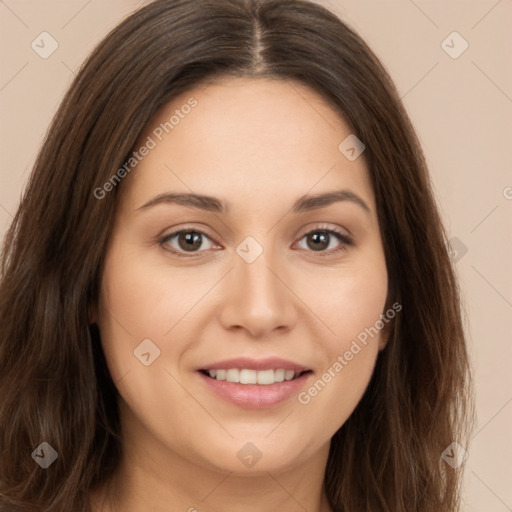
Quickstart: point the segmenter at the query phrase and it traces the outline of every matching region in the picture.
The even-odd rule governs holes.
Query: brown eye
[[[186,251],[194,251],[200,248],[202,244],[202,234],[195,232],[188,232],[186,233],[180,233],[178,236],[178,244],[180,248]]]
[[[326,232],[314,232],[307,235],[306,236],[307,243],[308,247],[315,251],[321,251],[327,249],[329,245],[330,239],[330,235]]]
[[[299,245],[301,248],[315,252],[328,254],[332,254],[344,250],[348,246],[353,245],[352,240],[346,235],[331,229],[318,229],[305,234],[300,240]],[[305,245],[303,242],[305,239]]]
[[[169,246],[171,251],[181,253],[186,252],[190,253],[199,252],[203,252],[199,249],[205,250],[205,239],[209,240],[210,246],[207,245],[206,249],[211,248],[212,244],[208,236],[203,232],[191,230],[184,230],[176,232],[167,235],[161,242],[163,246]]]

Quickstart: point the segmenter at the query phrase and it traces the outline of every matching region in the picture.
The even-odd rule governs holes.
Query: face
[[[284,470],[327,454],[330,439],[352,413],[369,382],[378,353],[386,344],[382,329],[388,281],[373,192],[363,155],[355,159],[338,146],[352,133],[349,125],[315,92],[297,82],[235,78],[192,89],[165,106],[152,121],[136,146],[140,160],[123,180],[118,210],[104,265],[100,296],[95,312],[109,369],[120,393],[123,433],[164,453],[205,466],[236,472]],[[254,469],[249,461],[262,455]]]

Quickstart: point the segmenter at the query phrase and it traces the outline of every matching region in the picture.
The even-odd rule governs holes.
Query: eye
[[[192,253],[203,252],[203,251],[214,247],[213,243],[206,233],[195,229],[183,229],[178,231],[168,234],[160,241],[161,245],[165,246],[166,250],[171,250],[169,251],[182,254],[185,253]],[[204,240],[208,240],[207,244]]]
[[[219,248],[221,247],[214,244],[210,237],[201,230],[189,228],[191,229],[181,229],[166,235],[158,242],[168,251],[183,256],[192,256],[210,249]],[[334,229],[325,227],[320,227],[309,232],[302,236],[298,243],[300,248],[319,253],[326,256],[346,250],[347,246],[353,245],[351,238],[345,234]],[[301,244],[304,239],[305,246]]]
[[[299,246],[304,249],[309,249],[314,252],[318,252],[330,254],[345,250],[347,246],[353,245],[352,239],[345,234],[331,228],[318,228],[308,232],[299,240]],[[305,242],[306,247],[300,245],[303,239]]]

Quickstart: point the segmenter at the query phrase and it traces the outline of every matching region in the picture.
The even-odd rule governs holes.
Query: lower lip
[[[279,404],[298,394],[311,374],[310,372],[304,374],[293,380],[267,385],[258,385],[234,383],[226,381],[217,380],[206,375],[201,372],[198,372],[206,385],[222,398],[231,403],[241,407],[254,409],[265,408],[270,408]]]

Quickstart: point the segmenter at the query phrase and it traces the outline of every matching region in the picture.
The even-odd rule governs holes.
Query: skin
[[[150,123],[138,146],[192,96],[199,102],[121,183],[122,193],[103,271],[100,297],[90,320],[98,322],[108,366],[121,396],[120,407],[125,451],[110,497],[123,512],[154,511],[330,511],[322,486],[330,439],[352,413],[368,385],[378,354],[387,341],[383,331],[372,339],[307,405],[301,404],[295,396],[272,408],[246,409],[220,399],[204,384],[197,367],[236,356],[276,356],[303,364],[312,370],[302,390],[307,390],[348,348],[359,333],[374,324],[385,310],[388,278],[372,188],[364,155],[350,162],[337,147],[352,132],[349,126],[316,92],[296,82],[265,79],[230,78],[194,88],[166,105]],[[161,193],[192,192],[212,196],[230,204],[228,212],[216,213],[176,204],[161,204],[139,209]],[[367,204],[368,210],[348,199],[298,214],[290,211],[294,202],[305,194],[316,194],[347,189]],[[185,253],[177,237],[162,243],[164,236],[183,228],[205,231],[199,251]],[[331,236],[326,248],[317,251],[306,234],[335,228],[353,240],[350,246]],[[149,367],[142,364],[132,352],[147,337],[160,349],[160,355]],[[263,247],[263,254],[248,264],[235,250],[248,235]],[[236,454],[248,441],[255,445],[263,457],[252,467],[245,467]],[[90,496],[96,510],[114,510],[103,489]]]

